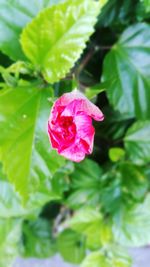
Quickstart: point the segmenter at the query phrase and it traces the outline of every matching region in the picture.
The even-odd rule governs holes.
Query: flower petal
[[[78,144],[76,143],[73,145],[61,151],[58,151],[59,154],[65,157],[70,160],[75,162],[79,162],[83,160],[85,158],[86,150],[83,144],[81,143],[83,142],[79,142]]]
[[[92,153],[93,147],[94,138],[95,130],[93,126],[92,125],[92,121],[91,117],[88,116],[84,114],[79,114],[74,117],[74,121],[76,126],[76,130],[78,138],[79,138],[85,142],[86,142],[88,146],[87,153]]]
[[[78,113],[79,112],[83,112],[88,115],[92,117],[94,119],[98,121],[102,121],[104,118],[104,116],[101,110],[95,105],[87,99],[84,95],[79,92],[73,91],[72,93],[68,93],[64,94],[61,98],[62,98],[60,102],[64,104],[67,102],[66,106],[62,113],[62,116],[72,116]]]

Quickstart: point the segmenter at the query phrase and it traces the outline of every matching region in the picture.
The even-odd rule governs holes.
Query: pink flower
[[[102,121],[104,118],[103,114],[98,107],[97,107],[91,102],[81,93],[76,90],[70,93],[66,93],[59,98],[53,105],[48,123],[48,132],[51,144],[54,149],[57,149],[58,153],[71,160],[77,162],[79,162],[84,159],[85,155],[92,153],[95,130],[92,124],[92,119],[99,121]]]

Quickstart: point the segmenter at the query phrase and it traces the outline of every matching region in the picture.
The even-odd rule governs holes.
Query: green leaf
[[[73,231],[74,230],[66,229],[68,230],[64,230],[58,237],[57,242],[58,249],[61,255],[64,259],[64,260],[75,264],[79,264],[83,259],[85,256],[85,241],[83,236]]]
[[[19,253],[19,244],[21,237],[21,220],[19,219],[10,219],[4,220],[6,219],[0,219],[0,266],[3,267],[11,267],[13,263],[13,262],[18,255]]]
[[[115,241],[120,244],[124,246],[133,247],[137,247],[144,246],[150,243],[150,195],[148,194],[146,198],[142,204],[137,205],[132,209],[125,212],[122,212],[122,216],[120,216],[120,220],[119,221],[118,217],[114,218],[113,226],[112,229]]]
[[[102,170],[97,163],[91,160],[87,159],[84,160],[84,161],[79,164],[75,164],[75,170],[71,176],[71,186],[73,190],[73,193],[69,196],[67,200],[67,204],[72,208],[78,208],[82,205],[91,205],[95,207],[96,204],[99,203],[100,195],[99,191],[100,187],[100,179],[102,175]]]
[[[22,252],[23,257],[27,257],[46,258],[51,257],[55,252],[55,244],[52,235],[52,227],[49,222],[49,221],[46,220],[41,218],[36,219],[38,220],[32,221],[25,221],[23,225],[23,238],[24,242]]]
[[[19,41],[21,32],[28,22],[29,22],[35,17],[38,12],[44,8],[53,4],[57,4],[60,0],[30,0],[30,6],[27,1],[21,0],[10,0],[4,1],[6,0],[0,0],[0,33],[1,31],[0,38],[0,50],[10,57],[11,59],[16,60],[21,59],[25,59],[25,57],[22,51],[22,49]]]
[[[144,23],[140,23],[127,28],[124,32],[117,43],[113,47],[106,57],[104,62],[103,77],[103,81],[108,82],[108,86],[106,91],[110,102],[114,107],[116,109],[120,111],[121,113],[130,115],[142,119],[150,118],[150,111],[149,107],[150,97],[150,38],[150,25]],[[114,68],[110,68],[111,65]]]
[[[125,152],[122,148],[116,147],[114,147],[110,149],[109,152],[109,158],[112,160],[110,161],[116,162],[124,158],[125,154]]]
[[[58,81],[65,76],[74,65],[77,60],[80,56],[82,52],[85,47],[90,35],[94,32],[94,25],[96,22],[96,18],[99,12],[99,4],[91,0],[76,0],[72,1],[68,0],[63,3],[48,8],[43,11],[30,23],[27,26],[23,31],[21,38],[21,42],[23,50],[25,54],[31,61],[35,66],[37,70],[40,70],[48,82],[53,83]]]
[[[85,235],[86,239],[86,243],[88,248],[92,249],[96,249],[100,247],[104,244],[108,243],[111,239],[112,237],[111,232],[111,228],[105,223],[101,214],[97,211],[90,208],[84,208],[86,209],[82,209],[74,215],[74,216],[69,222],[70,227],[76,231],[80,233]]]
[[[127,132],[127,133],[124,139],[125,143],[125,147],[127,152],[129,156],[131,161],[135,162],[136,164],[143,165],[148,163],[149,161],[150,163],[150,122],[148,121],[138,121],[131,126]]]
[[[132,262],[129,256],[123,251],[120,248],[116,247],[117,248],[113,248],[113,250],[103,251],[94,252],[88,255],[85,259],[81,265],[81,267],[111,267],[131,267],[132,263]]]
[[[48,194],[51,199],[51,185],[50,180],[54,174],[61,166],[65,165],[65,161],[63,157],[58,156],[56,152],[51,149],[48,138],[47,131],[47,122],[50,110],[50,105],[48,100],[51,96],[51,91],[49,88],[35,87],[30,84],[23,87],[13,89],[11,88],[7,88],[0,91],[0,129],[1,133],[0,138],[0,155],[2,163],[3,163],[4,171],[8,177],[9,181],[14,184],[18,192],[26,199],[28,199],[29,191],[34,199],[37,192],[36,201],[39,201],[39,194]]]

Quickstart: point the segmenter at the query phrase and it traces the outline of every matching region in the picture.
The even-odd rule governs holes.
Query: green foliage
[[[78,208],[82,205],[90,205],[95,206],[99,201],[100,178],[102,175],[102,169],[94,161],[87,159],[85,160],[79,164],[75,164],[75,171],[72,173],[71,178],[71,186],[73,190],[73,192],[69,197],[67,200],[68,205],[72,208]]]
[[[71,208],[76,209],[80,208],[82,204],[82,206],[86,206],[95,207],[95,205],[100,206],[100,204],[105,211],[112,214],[120,212],[122,208],[126,207],[130,207],[136,202],[142,201],[148,189],[148,183],[143,171],[143,170],[137,167],[132,164],[125,161],[121,162],[116,167],[110,168],[108,172],[102,173],[102,171],[96,163],[87,159],[75,167],[75,171],[71,175],[72,181],[71,186],[73,190],[71,194],[67,199],[67,203]]]
[[[150,121],[139,121],[134,124],[129,129],[125,137],[125,144],[127,152],[131,160],[137,164],[142,165],[143,165],[150,162]]]
[[[133,247],[146,245],[150,243],[150,170],[150,111],[149,107],[150,97],[150,0],[98,0],[32,0],[28,1],[20,0],[0,0],[0,49],[3,54],[0,53],[0,181],[0,267],[11,267],[16,256],[44,258],[51,257],[58,251],[64,260],[85,267],[131,267],[131,261],[122,247],[127,246]],[[47,123],[52,105],[56,99],[64,93],[72,91],[76,87],[90,99],[96,103],[104,113],[105,119],[102,123],[95,122],[95,138],[93,154],[80,163],[72,163],[57,154],[51,147],[47,132]]]
[[[106,57],[104,64],[103,76],[103,80],[109,82],[107,89],[107,93],[108,97],[114,108],[118,110],[122,113],[131,116],[135,116],[140,119],[150,119],[150,111],[149,107],[150,97],[150,78],[149,80],[150,72],[150,62],[149,58],[150,48],[150,25],[142,23],[130,27],[123,33],[119,40],[113,47]],[[134,62],[136,57],[136,63]],[[111,65],[114,68],[110,68]]]
[[[147,180],[142,170],[138,168],[130,163],[126,162],[122,162],[115,168],[104,174],[101,181],[101,192],[100,190],[101,198],[101,202],[104,209],[106,213],[116,214],[120,214],[121,211],[125,208],[129,209],[130,207],[131,209],[135,202],[141,202],[145,196],[146,193],[148,189],[148,185]]]
[[[78,212],[69,223],[69,224],[71,227],[71,228],[80,233],[85,235],[86,239],[86,243],[88,248],[93,249],[99,248],[101,246],[110,242],[112,238],[111,229],[104,221],[102,215],[98,212],[100,211],[95,211],[89,207]]]
[[[52,234],[50,230],[52,228],[49,222],[50,221],[48,221],[44,219],[40,218],[34,221],[25,221],[23,225],[23,239],[24,241],[22,249],[22,253],[23,257],[33,257],[44,258],[52,256],[55,252],[55,244],[53,239]]]
[[[75,264],[79,264],[83,259],[85,256],[85,242],[83,236],[77,233],[72,230],[68,229],[66,229],[58,236],[57,241],[58,250],[63,258],[67,261]]]

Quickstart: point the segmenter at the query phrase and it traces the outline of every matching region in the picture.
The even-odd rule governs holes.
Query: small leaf
[[[131,160],[135,163],[140,165],[144,165],[150,162],[150,122],[148,121],[143,121],[145,122],[138,121],[130,127],[124,139],[125,143],[126,150]]]
[[[104,62],[103,77],[103,81],[108,83],[106,92],[110,102],[116,110],[119,110],[122,114],[126,114],[131,116],[135,116],[140,119],[150,119],[150,111],[149,107],[150,97],[150,38],[150,25],[143,23],[139,23],[127,28],[118,41],[107,55]]]
[[[114,147],[110,149],[109,152],[109,157],[111,161],[116,162],[124,158],[125,154],[125,151],[121,148],[118,147]]]
[[[58,249],[61,255],[64,259],[64,260],[75,264],[79,264],[83,259],[85,256],[85,241],[82,235],[80,235],[72,230],[68,229],[66,230],[65,230],[58,236],[57,243]]]
[[[65,76],[74,65],[77,60],[80,56],[82,52],[85,47],[90,35],[94,32],[94,25],[96,22],[96,18],[99,12],[99,4],[94,1],[90,0],[76,0],[72,1],[68,0],[63,3],[48,8],[43,11],[30,23],[27,26],[23,31],[21,38],[21,42],[23,50],[25,54],[31,61],[35,65],[36,69],[41,71],[45,78],[48,82],[53,83],[58,81]]]

